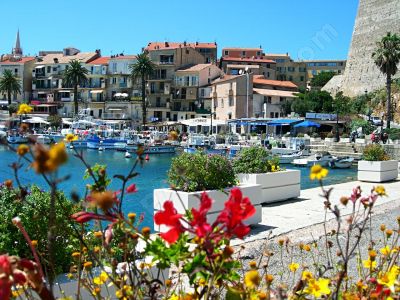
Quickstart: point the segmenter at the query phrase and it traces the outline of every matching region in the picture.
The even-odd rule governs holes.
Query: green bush
[[[220,190],[235,185],[236,183],[235,175],[230,161],[225,157],[218,155],[208,155],[202,152],[199,152],[194,154],[184,153],[177,157],[172,159],[170,170],[168,172],[168,181],[173,187],[179,190],[188,192],[208,190]]]
[[[38,240],[37,250],[42,254],[42,262],[45,266],[48,259],[47,255],[48,227],[48,221],[50,197],[50,193],[41,191],[38,187],[32,186],[30,192],[24,200],[18,200],[17,191],[4,187],[0,188],[0,203],[1,211],[0,234],[0,253],[6,253],[23,257],[32,258],[32,255],[23,236],[16,226],[13,225],[12,220],[16,216],[20,217],[22,223],[32,240]],[[55,263],[57,273],[67,272],[71,264],[71,256],[72,250],[69,246],[73,241],[73,230],[68,217],[75,212],[73,203],[67,200],[63,193],[57,193],[56,210],[56,231],[55,256]]]
[[[375,126],[366,120],[358,119],[360,120],[353,120],[351,123],[350,127],[352,131],[356,131],[360,126],[362,128],[362,132],[365,134],[369,134],[373,132],[375,130]]]
[[[390,129],[385,129],[384,132],[388,134],[389,138],[392,140],[400,140],[400,129],[398,128],[388,128]]]
[[[343,133],[341,137],[344,138],[349,138],[349,135],[345,133],[344,134]]]
[[[320,136],[320,134],[316,132],[312,133],[311,137],[315,138],[319,138]]]
[[[277,166],[279,166],[279,158],[277,157],[269,159],[269,153],[265,148],[261,147],[248,147],[250,148],[245,148],[240,151],[237,156],[233,161],[233,167],[236,174],[241,173],[265,173],[275,171]]]
[[[297,137],[303,138],[304,137],[304,133],[299,133],[298,132]]]
[[[363,158],[361,159],[368,161],[382,161],[389,160],[389,157],[382,146],[378,144],[371,144],[366,146],[363,152]]]
[[[330,132],[325,136],[328,138],[333,138],[334,136],[332,132]]]

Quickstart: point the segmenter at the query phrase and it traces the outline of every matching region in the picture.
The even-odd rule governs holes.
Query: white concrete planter
[[[301,172],[298,170],[287,170],[283,171],[270,173],[256,174],[238,174],[239,182],[242,184],[248,184],[261,185],[262,191],[262,203],[270,203],[277,202],[285,200],[292,198],[296,198],[300,196],[300,178]]]
[[[154,211],[162,210],[164,202],[169,200],[173,202],[178,213],[184,214],[186,209],[191,210],[191,208],[199,208],[202,191],[196,192],[191,192],[175,191],[168,188],[162,189],[155,189],[153,194],[154,206]],[[261,223],[262,218],[261,214],[262,210],[261,204],[262,200],[262,194],[261,185],[255,184],[245,184],[238,186],[242,191],[244,197],[248,197],[256,209],[256,213],[250,218],[244,222],[248,225],[252,225]],[[208,214],[208,220],[210,224],[215,221],[218,215],[224,208],[224,203],[229,199],[229,192],[231,188],[225,189],[228,194],[221,191],[215,190],[206,191],[211,199],[213,199],[213,204]],[[167,228],[154,224],[154,231],[165,232]]]
[[[340,138],[340,142],[345,143],[350,143],[350,138]]]
[[[355,143],[360,144],[365,144],[366,143],[366,139],[364,138],[356,138],[355,141]]]
[[[358,181],[377,182],[382,182],[394,180],[398,177],[398,160],[378,161],[362,161],[364,160],[358,162]]]
[[[310,137],[310,141],[313,142],[320,142],[321,140],[321,138],[320,137],[314,138],[315,137]]]
[[[324,141],[327,142],[334,142],[335,140],[335,138],[328,138],[326,137]]]

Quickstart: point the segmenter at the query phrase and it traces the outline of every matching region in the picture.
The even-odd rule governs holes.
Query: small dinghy
[[[350,157],[340,157],[335,159],[334,159],[329,162],[329,167],[334,168],[342,169],[349,168],[351,167],[354,161],[354,158]]]

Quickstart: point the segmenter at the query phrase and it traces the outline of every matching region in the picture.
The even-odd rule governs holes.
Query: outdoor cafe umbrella
[[[315,127],[319,128],[321,125],[318,123],[312,121],[306,120],[302,122],[295,125],[294,124],[294,128],[305,127]]]

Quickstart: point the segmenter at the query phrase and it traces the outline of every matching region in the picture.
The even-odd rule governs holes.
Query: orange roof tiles
[[[256,84],[260,84],[267,85],[284,87],[291,88],[298,88],[298,86],[292,82],[290,81],[285,81],[273,80],[262,78],[258,76],[253,78],[253,83]]]
[[[8,59],[5,60],[0,62],[0,64],[8,64],[12,65],[19,64],[25,64],[25,63],[30,61],[35,60],[35,57],[22,57],[20,60],[16,61],[11,60],[11,61]]]
[[[109,63],[110,57],[101,57],[97,58],[88,63],[88,64],[99,65],[105,65]]]
[[[239,47],[227,47],[222,49],[223,51],[227,50],[230,51],[228,50],[241,51],[261,51],[264,49],[260,48],[249,48],[243,47],[245,48]]]
[[[270,63],[275,64],[276,62],[272,60],[260,57],[249,58],[231,57],[223,57],[222,60],[223,61],[247,62],[253,62],[266,63]]]
[[[150,42],[146,48],[146,50],[150,51],[154,50],[171,49],[175,49],[184,47],[201,48],[215,48],[216,50],[217,46],[216,43],[208,43],[190,42],[189,44],[187,41],[185,46],[184,42],[180,42],[182,43],[174,42]]]

